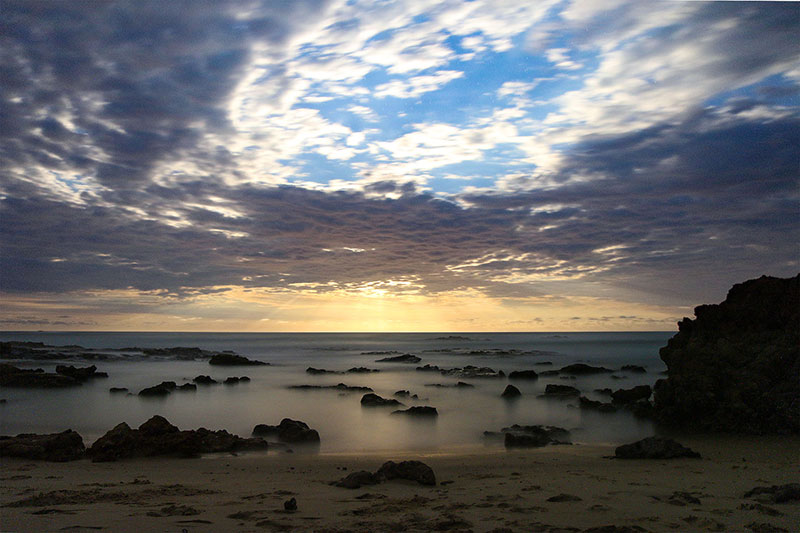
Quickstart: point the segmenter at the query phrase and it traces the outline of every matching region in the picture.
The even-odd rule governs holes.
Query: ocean
[[[30,341],[107,350],[112,359],[99,361],[64,361],[77,366],[93,364],[110,376],[67,389],[36,389],[0,388],[0,434],[49,433],[72,429],[80,433],[87,445],[122,421],[134,427],[158,413],[182,429],[222,429],[248,437],[256,424],[278,424],[282,418],[301,419],[321,435],[320,453],[380,453],[394,451],[435,453],[502,448],[502,441],[484,438],[483,431],[497,431],[512,424],[560,426],[571,431],[573,442],[615,444],[633,441],[654,434],[653,424],[622,409],[612,414],[579,409],[577,399],[540,398],[547,384],[571,385],[589,398],[606,402],[611,400],[597,389],[616,389],[654,383],[666,368],[657,353],[674,332],[562,333],[320,333],[316,334],[65,332],[0,332],[1,341]],[[559,375],[541,376],[534,381],[482,378],[468,379],[414,370],[426,363],[448,369],[470,365],[509,372],[516,370],[553,371],[576,361],[609,368],[616,372],[571,378]],[[288,388],[295,385],[331,385],[370,386],[378,395],[390,399],[396,391],[406,390],[420,399],[399,398],[406,406],[425,405],[436,407],[439,414],[433,421],[391,414],[392,408],[365,408],[360,405],[361,393],[343,393],[334,389],[302,390]],[[269,366],[218,367],[201,360],[122,356],[121,347],[164,348],[177,346],[196,347],[211,351],[230,350],[249,358],[269,362]],[[174,392],[165,398],[142,398],[136,392],[164,381],[189,382],[197,375],[208,375],[221,381],[230,376],[249,376],[250,382],[233,385],[199,386],[197,392]],[[375,362],[384,356],[368,352],[412,353],[422,359],[416,364]],[[341,371],[357,366],[381,370],[373,373],[309,375],[305,370],[310,367]],[[53,371],[58,361],[11,361],[14,365]],[[517,400],[505,400],[499,396],[510,382],[523,392]],[[620,372],[622,365],[640,365],[647,373]],[[430,385],[452,385],[460,381],[469,382],[474,388],[436,387]],[[127,387],[133,394],[110,394],[109,387]]]

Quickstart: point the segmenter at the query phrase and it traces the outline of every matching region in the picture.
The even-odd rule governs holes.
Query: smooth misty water
[[[249,367],[214,367],[203,361],[68,361],[79,366],[94,364],[109,374],[109,379],[97,379],[78,387],[61,390],[0,389],[0,397],[8,399],[0,408],[0,434],[56,432],[71,428],[81,433],[88,444],[123,420],[134,428],[157,413],[183,429],[206,427],[248,436],[256,423],[276,424],[284,417],[303,420],[321,433],[321,452],[365,452],[397,450],[435,451],[502,444],[483,440],[482,433],[517,423],[556,425],[572,430],[574,442],[619,443],[652,435],[652,425],[625,412],[603,414],[577,409],[577,400],[551,400],[537,397],[550,382],[576,386],[589,398],[610,401],[594,392],[594,388],[628,388],[641,384],[653,384],[665,368],[657,353],[673,333],[665,332],[627,333],[506,333],[462,334],[472,340],[435,340],[451,334],[290,334],[164,333],[59,333],[3,332],[0,340],[40,341],[52,345],[76,344],[89,348],[196,346],[206,350],[231,350],[251,358],[269,362],[271,366]],[[433,383],[456,383],[459,379],[415,370],[416,364],[374,363],[383,356],[365,355],[361,352],[394,350],[419,355],[423,362],[447,368],[475,365],[510,371],[524,369],[549,370],[578,361],[618,369],[625,363],[646,366],[648,374],[614,373],[624,379],[613,379],[608,374],[565,380],[558,377],[541,377],[535,382],[513,381],[524,395],[511,403],[499,397],[508,379],[468,379],[475,389],[436,388],[424,386]],[[371,387],[382,397],[392,397],[394,392],[405,388],[425,401],[400,400],[409,405],[432,405],[440,411],[437,420],[430,421],[390,415],[391,409],[360,407],[361,393],[342,394],[334,390],[302,391],[287,389],[289,385],[342,383]],[[221,381],[230,376],[250,376],[251,383],[198,387],[197,392],[174,392],[162,400],[108,393],[110,387],[128,387],[133,393],[166,380],[184,382],[202,373]],[[496,348],[547,351],[553,354],[515,357],[459,355],[424,350],[458,349],[464,351]],[[358,366],[381,369],[381,373],[313,376],[304,371],[309,366],[339,371]],[[19,366],[36,366],[52,372],[57,362],[10,362]],[[553,366],[534,366],[543,361],[552,361]]]

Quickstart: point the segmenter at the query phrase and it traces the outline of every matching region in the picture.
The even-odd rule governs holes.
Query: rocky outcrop
[[[182,431],[162,417],[157,415],[144,423],[137,429],[132,429],[125,423],[121,423],[109,431],[94,443],[87,451],[93,462],[105,462],[134,457],[166,456],[176,456],[193,457],[202,453],[231,452],[243,450],[266,449],[268,444],[262,439],[247,439],[231,434],[224,430],[213,431],[203,428],[195,430]]]
[[[381,362],[406,363],[414,364],[420,362],[421,358],[412,354],[397,355],[399,356],[386,357],[375,361],[376,362]]]
[[[507,399],[514,399],[520,397],[521,393],[519,389],[513,385],[508,384],[501,394],[501,397]]]
[[[157,385],[143,389],[138,393],[139,396],[148,397],[159,397],[168,395],[177,388],[177,384],[173,381],[165,381]]]
[[[332,482],[332,485],[344,488],[355,489],[365,485],[373,485],[392,480],[399,479],[413,481],[426,486],[436,486],[436,479],[433,471],[427,464],[414,460],[396,463],[392,461],[387,461],[374,473],[363,471],[354,472],[338,481]]]
[[[336,385],[297,385],[289,386],[288,389],[301,390],[335,390],[343,392],[371,392],[374,390],[369,387],[361,386],[349,386],[343,383],[340,383]]]
[[[205,375],[199,375],[193,379],[194,383],[202,385],[207,385],[218,384],[219,382],[209,376]]]
[[[667,378],[656,382],[654,400],[656,419],[661,423],[687,428],[761,434],[800,434],[800,300],[800,275],[791,278],[784,279],[765,276],[732,286],[724,302],[717,305],[701,305],[695,309],[695,319],[685,318],[678,323],[678,331],[659,352],[668,369]]]
[[[62,462],[79,459],[83,456],[85,449],[82,437],[71,429],[60,433],[39,435],[40,434],[21,434],[13,437],[7,436],[0,436],[0,457],[19,457],[29,459]]]
[[[538,379],[538,373],[533,370],[522,370],[518,371],[511,371],[508,377],[513,380],[516,379],[534,380]]]
[[[366,407],[403,406],[403,404],[397,400],[393,399],[387,399],[373,393],[368,393],[363,396],[360,401],[362,407]]]
[[[578,375],[589,375],[607,373],[612,373],[613,370],[603,367],[596,367],[581,363],[577,363],[575,364],[567,365],[559,370],[559,373],[563,374]]]
[[[81,383],[93,378],[101,377],[102,378],[108,377],[108,374],[104,372],[97,372],[97,367],[93,365],[86,367],[77,367],[69,365],[57,365],[55,370],[57,374],[59,374],[70,377]]]
[[[441,372],[440,366],[427,364],[423,366],[416,367],[415,371],[424,371],[437,372]]]
[[[288,418],[284,418],[279,425],[275,426],[260,424],[255,426],[252,433],[253,436],[276,436],[279,440],[287,443],[300,444],[319,444],[320,438],[317,430],[310,428],[305,422],[293,420]]]
[[[615,457],[621,459],[663,459],[686,458],[700,458],[700,454],[686,447],[671,439],[656,437],[650,437],[633,443],[617,447],[615,451]]]
[[[61,374],[44,372],[44,369],[21,369],[5,363],[0,363],[0,386],[27,388],[57,388],[73,386],[82,384],[81,382],[71,377]]]
[[[545,389],[544,396],[547,397],[564,398],[580,396],[581,392],[577,388],[565,385],[553,384],[548,384]]]
[[[475,378],[498,378],[505,377],[505,373],[501,370],[496,371],[489,367],[477,367],[473,365],[468,365],[462,368],[455,368],[447,370],[441,370],[441,375],[454,376],[468,379]]]
[[[209,364],[220,366],[263,366],[268,365],[268,363],[249,359],[246,357],[232,353],[226,352],[221,353],[217,353],[209,359]]]
[[[619,389],[611,393],[613,403],[624,405],[631,404],[638,401],[649,399],[652,393],[652,388],[648,385],[641,385],[628,389]]]

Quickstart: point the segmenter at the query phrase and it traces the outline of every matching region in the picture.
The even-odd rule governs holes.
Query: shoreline
[[[583,531],[597,526],[639,527],[646,531],[749,531],[748,525],[768,524],[792,532],[800,520],[800,502],[764,503],[742,496],[753,487],[797,482],[799,437],[698,436],[681,438],[682,443],[701,453],[703,459],[647,460],[620,460],[604,458],[614,453],[614,446],[578,445],[483,453],[295,454],[283,453],[206,456],[201,459],[132,459],[109,463],[92,463],[86,460],[58,464],[3,457],[0,500],[3,531],[105,530],[110,531],[318,531],[322,532],[373,531]],[[353,490],[335,487],[328,484],[358,470],[375,471],[385,460],[421,459],[434,470],[438,482],[434,488],[397,480]],[[298,511],[284,511],[283,501],[296,497]],[[574,501],[547,501],[552,497]]]

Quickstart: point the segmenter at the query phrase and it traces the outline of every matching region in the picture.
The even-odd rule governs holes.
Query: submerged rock
[[[143,389],[138,393],[139,396],[150,397],[156,397],[169,395],[171,392],[177,388],[177,384],[173,381],[165,381],[157,385]]]
[[[521,393],[519,389],[513,385],[508,384],[501,394],[501,397],[507,399],[512,399],[520,397]]]
[[[397,410],[391,413],[394,414],[402,414],[412,416],[432,417],[438,416],[438,412],[435,407],[427,406],[413,406],[405,410]]]
[[[209,376],[205,375],[199,375],[193,379],[193,382],[197,384],[205,385],[218,384],[219,382]]]
[[[397,400],[393,399],[389,399],[383,398],[376,394],[372,393],[368,393],[363,396],[360,401],[362,407],[372,407],[395,406],[403,406],[403,404]]]
[[[522,447],[541,447],[550,444],[569,444],[571,437],[569,431],[559,427],[535,425],[533,426],[522,426],[516,424],[510,427],[503,428],[500,433],[504,439],[504,444],[506,448]],[[490,432],[485,432],[484,435],[489,436],[495,435]]]
[[[652,393],[652,388],[648,385],[641,385],[628,389],[619,389],[611,393],[613,403],[618,404],[631,404],[640,400],[648,400]]]
[[[70,429],[60,433],[50,434],[21,434],[13,437],[7,436],[0,436],[0,457],[19,457],[29,459],[62,462],[80,459],[85,452],[85,448],[82,437]]]
[[[380,370],[375,369],[371,369],[364,367],[355,367],[347,370],[346,373],[373,373],[380,372]]]
[[[441,372],[441,370],[439,366],[427,364],[423,366],[416,367],[416,371],[424,371],[437,372]]]
[[[455,376],[463,378],[498,378],[505,377],[505,373],[501,370],[495,371],[494,369],[487,367],[477,367],[472,365],[468,365],[462,368],[455,368],[447,370],[441,370],[441,375]]]
[[[577,388],[565,385],[553,384],[548,384],[545,389],[544,395],[547,397],[562,397],[580,396],[581,392]]]
[[[538,379],[538,373],[533,370],[522,370],[520,371],[513,371],[508,375],[509,379],[519,379],[534,380]]]
[[[617,408],[611,403],[606,403],[598,401],[591,400],[584,396],[579,396],[579,405],[581,409],[595,410],[601,412],[616,412]]]
[[[208,364],[220,366],[266,366],[268,363],[260,361],[248,359],[247,357],[231,353],[218,353],[211,357]]]
[[[0,386],[27,388],[59,388],[80,385],[81,382],[71,377],[65,375],[53,373],[47,373],[40,369],[21,369],[6,363],[0,363]]]
[[[111,387],[109,390],[110,393],[125,393],[129,391],[129,389],[125,387]]]
[[[252,433],[253,436],[270,436],[275,435],[280,440],[284,442],[298,444],[317,444],[321,441],[317,430],[310,428],[305,422],[284,418],[277,427],[264,424],[260,424],[255,426]]]
[[[686,447],[671,439],[659,437],[649,437],[642,440],[629,444],[617,447],[615,451],[615,457],[621,459],[662,459],[685,458],[701,458],[700,454]]]
[[[606,373],[612,373],[613,370],[603,367],[596,367],[581,363],[574,364],[568,365],[559,370],[559,373],[575,375],[588,375]]]
[[[639,374],[647,373],[647,371],[643,366],[635,365],[625,365],[620,368],[620,371],[634,373],[641,373]]]
[[[408,363],[419,363],[421,360],[421,358],[412,354],[406,354],[402,355],[387,357],[374,361],[377,362],[385,362]]]
[[[765,433],[800,434],[800,297],[800,275],[786,279],[765,276],[733,286],[722,303],[715,305],[702,305],[695,308],[695,319],[685,318],[678,323],[678,332],[659,353],[667,368],[667,378],[656,383],[654,401],[656,419],[661,423],[687,428],[761,434]]]
[[[93,365],[86,367],[77,367],[69,365],[57,365],[55,370],[57,374],[59,374],[70,377],[79,382],[84,382],[92,378],[103,377],[108,377],[108,374],[104,372],[97,372],[97,367]]]
[[[374,390],[369,387],[361,386],[349,386],[343,383],[340,383],[336,385],[297,385],[289,386],[288,389],[303,390],[336,390],[344,392],[371,392]]]
[[[306,370],[306,373],[314,375],[335,374],[342,374],[345,372],[327,370],[325,369],[320,369],[312,367],[308,367]]]

